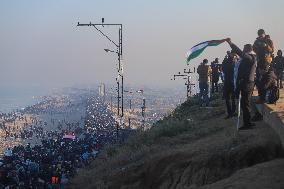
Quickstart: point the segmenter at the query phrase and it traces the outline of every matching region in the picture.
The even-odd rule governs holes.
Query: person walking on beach
[[[241,129],[239,130],[249,129],[253,126],[255,125],[255,124],[251,122],[251,98],[254,87],[254,77],[256,72],[257,60],[255,53],[253,52],[253,48],[251,44],[248,44],[244,45],[243,51],[241,50],[233,43],[232,42],[230,38],[225,39],[232,49],[232,52],[236,53],[237,55],[241,57],[241,61],[238,70],[238,72],[236,84],[237,84],[236,95],[237,99],[239,95],[240,92],[241,96],[241,108],[243,112],[243,126],[239,128]]]
[[[209,65],[206,64],[208,64],[208,60],[206,59],[204,59],[202,63],[198,66],[197,71],[197,72],[199,75],[199,80],[200,98],[200,106],[201,106],[205,103],[206,107],[207,106],[209,105],[209,101],[208,92],[209,88],[210,76],[212,71]]]

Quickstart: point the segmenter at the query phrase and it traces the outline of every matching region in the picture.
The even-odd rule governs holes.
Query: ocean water
[[[19,109],[21,109],[34,104],[41,101],[43,95],[47,95],[48,94],[48,90],[40,87],[0,87],[0,112],[8,113],[9,112]]]

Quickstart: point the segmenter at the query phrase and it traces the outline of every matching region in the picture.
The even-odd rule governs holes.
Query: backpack
[[[258,59],[262,60],[260,61],[265,61],[265,62],[270,64],[272,61],[272,54],[274,51],[274,45],[272,40],[271,40],[269,35],[266,35],[265,38],[257,38],[254,45],[254,51],[255,49],[258,55]],[[263,44],[266,44],[267,47],[264,47]],[[266,48],[269,47],[268,49]]]
[[[268,101],[269,104],[276,104],[276,103],[278,100],[280,95],[279,88],[280,87],[274,86],[270,88],[272,89],[269,90]]]

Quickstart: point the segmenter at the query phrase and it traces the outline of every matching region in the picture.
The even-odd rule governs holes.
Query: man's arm
[[[241,57],[242,57],[243,53],[240,48],[239,48],[233,43],[232,42],[230,38],[227,38],[226,40],[228,44],[229,44],[232,49],[233,53],[234,52]]]
[[[242,58],[245,59],[249,59],[250,62],[251,60],[252,62],[253,58],[250,54],[246,53],[243,53],[243,51],[233,43],[232,42],[230,38],[227,38],[226,40],[234,52]]]
[[[273,40],[268,39],[270,40],[267,40],[268,45],[266,46],[267,50],[269,53],[273,53],[274,51],[274,45],[272,41]]]
[[[197,71],[198,75],[200,72],[200,66],[198,66]]]

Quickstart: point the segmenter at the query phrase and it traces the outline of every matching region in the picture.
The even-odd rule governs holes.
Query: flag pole
[[[239,93],[238,104],[238,112],[237,125],[237,131],[238,131],[240,127],[239,128],[240,122],[240,107],[241,109],[240,104],[241,102],[240,95]]]

